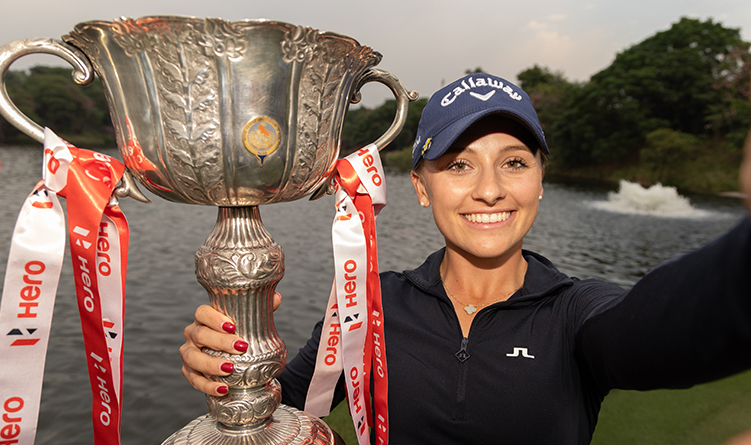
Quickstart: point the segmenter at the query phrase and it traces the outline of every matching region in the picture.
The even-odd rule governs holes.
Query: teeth
[[[478,214],[469,214],[461,215],[470,222],[479,223],[493,223],[507,220],[511,213],[509,212],[503,212],[499,213],[495,213],[491,214],[486,213]]]

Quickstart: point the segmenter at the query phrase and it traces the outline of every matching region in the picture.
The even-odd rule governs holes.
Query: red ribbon
[[[362,188],[362,183],[350,161],[342,159],[337,162],[337,179],[339,183],[353,200],[354,204],[360,215],[366,242],[367,256],[367,288],[368,330],[363,359],[363,367],[365,374],[365,384],[364,393],[370,426],[374,429],[377,444],[388,444],[388,379],[385,350],[382,302],[378,263],[377,241],[374,210],[372,200],[366,189]],[[374,383],[373,396],[374,416],[371,409],[370,390],[371,375]]]
[[[81,320],[90,382],[93,396],[92,407],[92,417],[94,426],[95,444],[99,445],[120,444],[122,368],[118,363],[117,371],[112,369],[109,349],[103,327],[102,303],[97,275],[100,226],[103,214],[109,216],[118,227],[117,234],[121,241],[120,265],[122,280],[122,291],[124,291],[128,228],[123,215],[116,206],[108,207],[111,195],[124,172],[124,164],[102,154],[69,146],[74,159],[70,164],[66,186],[59,194],[67,199],[69,238],[79,312]],[[122,351],[116,359],[121,363]],[[122,325],[117,328],[122,332]]]

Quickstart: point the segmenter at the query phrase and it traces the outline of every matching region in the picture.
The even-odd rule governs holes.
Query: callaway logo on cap
[[[503,114],[519,122],[535,137],[544,153],[550,153],[536,112],[529,97],[522,89],[499,77],[482,73],[475,73],[466,76],[442,88],[431,97],[422,113],[412,154],[414,168],[422,158],[433,160],[439,158],[467,128],[480,119],[491,114]]]

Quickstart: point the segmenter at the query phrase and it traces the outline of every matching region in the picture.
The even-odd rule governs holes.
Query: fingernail
[[[239,351],[242,352],[246,352],[249,346],[247,342],[238,340],[234,344],[234,348]]]
[[[230,322],[226,322],[222,325],[222,329],[226,332],[231,334],[235,333],[236,329],[236,325]]]
[[[232,373],[234,370],[235,365],[231,362],[226,362],[221,365],[221,370],[225,372],[226,373]]]
[[[228,393],[228,386],[219,386],[216,391],[220,394],[224,394],[223,395]]]

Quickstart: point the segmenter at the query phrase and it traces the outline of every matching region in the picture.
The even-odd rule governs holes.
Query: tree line
[[[72,69],[62,67],[36,66],[24,71],[9,70],[5,76],[5,86],[13,101],[24,114],[41,125],[50,127],[62,137],[83,147],[90,148],[114,147],[114,131],[100,80],[96,78],[92,83],[86,86],[80,86],[71,79]],[[34,141],[9,124],[4,118],[0,117],[0,145],[38,145]]]
[[[651,173],[651,180],[670,180],[670,170],[701,152],[739,153],[751,121],[751,107],[749,101],[749,79],[751,75],[751,44],[741,38],[739,29],[726,27],[710,19],[682,18],[667,30],[659,32],[617,54],[611,65],[582,82],[569,81],[563,73],[536,65],[517,74],[519,85],[528,92],[537,110],[551,149],[551,165],[554,171],[571,171],[605,165],[617,166],[639,164]],[[59,131],[62,136],[77,142],[82,139],[107,146],[114,145],[114,135],[100,83],[82,88],[70,80],[70,69],[38,66],[25,71],[11,71],[6,74],[6,86],[18,107],[33,119]],[[348,153],[376,139],[391,123],[396,107],[392,99],[375,108],[353,108],[348,112],[342,133],[342,152]],[[428,99],[421,98],[411,104],[404,129],[386,151],[400,151],[402,161],[406,163],[422,110]],[[31,143],[2,119],[0,123],[0,144]],[[388,157],[399,158],[392,152]]]

